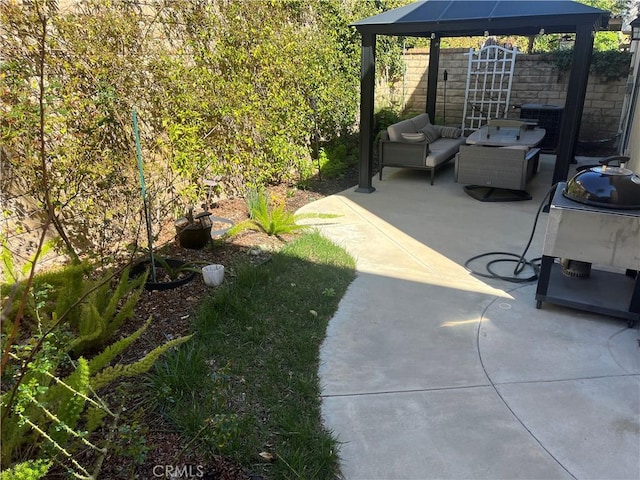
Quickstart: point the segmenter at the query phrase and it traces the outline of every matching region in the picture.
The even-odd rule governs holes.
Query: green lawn
[[[166,416],[176,424],[192,447],[232,457],[249,471],[273,479],[290,478],[333,479],[337,471],[338,442],[322,426],[320,416],[320,388],[317,374],[319,347],[324,338],[327,325],[355,274],[353,257],[315,232],[301,234],[263,265],[243,267],[232,282],[226,283],[204,302],[193,325],[194,339],[158,362],[152,377],[153,389]]]

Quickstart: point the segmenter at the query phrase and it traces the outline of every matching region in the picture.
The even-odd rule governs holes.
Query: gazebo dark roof
[[[516,35],[529,36],[543,33],[576,33],[573,61],[560,133],[561,142],[559,146],[554,175],[554,182],[566,179],[570,162],[573,158],[583,107],[593,43],[592,33],[607,26],[609,12],[569,0],[510,0],[423,0],[352,23],[362,36],[361,113],[361,150],[359,191],[371,192],[372,148],[373,100],[376,35],[391,35],[429,37],[431,41],[427,95],[427,112],[434,119],[437,87],[440,39],[444,37],[477,36],[488,32],[492,35]]]
[[[418,2],[358,21],[353,24],[360,32],[413,36],[428,36],[432,33],[437,33],[441,37],[482,35],[487,29],[493,35],[520,35],[525,36],[538,34],[542,27],[546,33],[565,33],[574,31],[577,23],[600,21],[607,12],[582,4],[567,0],[553,1],[541,0],[522,1],[509,1],[499,0],[487,1],[459,0],[437,1],[435,0]]]

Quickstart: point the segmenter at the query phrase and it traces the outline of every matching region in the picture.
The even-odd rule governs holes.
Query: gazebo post
[[[375,72],[375,58],[376,34],[362,33],[361,62],[361,80],[360,117],[360,155],[359,184],[355,191],[362,193],[371,193],[376,190],[372,185],[373,157],[374,104]]]
[[[438,76],[440,52],[440,36],[436,36],[430,40],[427,91],[426,98],[426,112],[429,116],[431,123],[435,124],[436,101],[437,93]]]
[[[568,84],[564,110],[559,133],[560,138],[554,170],[552,184],[567,180],[570,164],[573,160],[575,155],[575,149],[578,137],[585,99],[593,46],[593,24],[588,24],[577,25],[572,67]]]

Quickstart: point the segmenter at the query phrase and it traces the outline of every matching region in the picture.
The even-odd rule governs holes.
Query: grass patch
[[[180,429],[194,448],[233,457],[252,472],[273,479],[296,478],[333,479],[337,471],[337,442],[322,426],[320,416],[320,389],[317,375],[319,347],[324,338],[327,325],[355,274],[353,258],[316,232],[303,234],[274,255],[270,261],[257,267],[248,266],[239,272],[235,280],[216,291],[215,296],[205,301],[195,321],[193,340],[159,362],[151,379],[159,406]]]

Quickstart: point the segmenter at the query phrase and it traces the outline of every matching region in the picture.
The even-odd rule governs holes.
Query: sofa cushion
[[[432,143],[436,141],[440,136],[439,132],[434,126],[430,124],[426,124],[423,128],[419,130],[419,131],[423,133],[427,142],[431,144]]]
[[[407,119],[389,126],[387,130],[389,136],[389,140],[393,142],[403,142],[402,133],[416,133],[417,131],[411,119]]]
[[[410,119],[415,129],[414,131],[418,132],[419,131],[425,127],[426,125],[431,124],[428,114],[424,113],[423,114],[417,115],[417,116]]]
[[[430,167],[434,167],[446,161],[455,155],[458,151],[461,145],[463,145],[466,141],[466,136],[453,139],[447,138],[439,138],[436,142],[429,144],[430,150],[425,161],[425,166]]]
[[[425,125],[430,124],[430,120],[428,114],[424,113],[412,118],[401,121],[387,127],[387,132],[389,136],[389,140],[393,142],[403,142],[402,133],[418,133]]]

